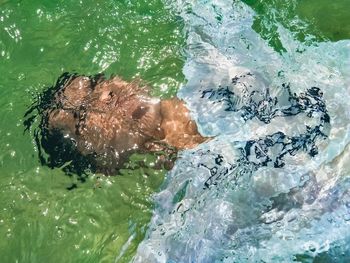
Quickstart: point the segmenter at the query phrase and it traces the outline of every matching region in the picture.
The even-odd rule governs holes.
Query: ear
[[[149,108],[148,106],[138,106],[136,110],[135,109],[133,113],[132,114],[132,119],[134,120],[138,120],[140,119],[148,112]]]

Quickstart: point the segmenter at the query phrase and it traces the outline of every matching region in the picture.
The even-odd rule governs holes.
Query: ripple
[[[124,176],[117,178],[106,178],[100,175],[91,175],[85,184],[79,183],[75,176],[68,177],[59,169],[52,170],[47,167],[42,167],[39,162],[33,134],[34,130],[24,133],[23,116],[30,105],[41,91],[54,84],[59,76],[66,71],[90,75],[104,71],[106,75],[117,74],[128,80],[136,76],[155,88],[152,91],[158,96],[173,96],[184,80],[181,70],[184,62],[180,51],[184,41],[181,29],[182,24],[164,6],[160,0],[129,2],[121,2],[109,1],[102,3],[90,0],[78,1],[44,2],[35,0],[30,2],[22,1],[0,1],[0,74],[2,78],[0,86],[0,170],[1,212],[0,220],[2,238],[0,245],[4,262],[65,261],[68,257],[73,261],[113,262],[121,250],[124,254],[119,262],[127,262],[132,256],[145,233],[145,227],[150,220],[152,204],[150,196],[160,185],[164,177],[164,172],[157,173],[149,169],[126,170]],[[65,189],[74,186],[78,187],[71,191]],[[162,92],[161,88],[167,90],[167,94]],[[143,67],[139,62],[144,61]]]
[[[168,175],[161,191],[155,196],[156,208],[146,239],[140,244],[134,262],[205,262],[292,262],[299,257],[316,258],[320,255],[344,256],[344,254],[334,254],[339,246],[343,252],[347,249],[346,241],[350,235],[346,219],[347,209],[344,205],[348,200],[349,169],[340,160],[349,154],[348,144],[350,140],[348,85],[349,79],[349,41],[315,43],[316,39],[310,42],[295,37],[295,30],[305,30],[303,20],[290,31],[288,19],[281,23],[280,14],[274,16],[275,8],[256,10],[237,0],[232,6],[220,0],[201,3],[182,1],[169,4],[186,20],[187,42],[187,61],[183,70],[187,81],[178,94],[189,106],[201,132],[216,138],[192,151],[184,151],[172,171]],[[268,35],[263,29],[257,30],[257,20],[268,25]],[[287,13],[294,8],[293,3],[285,3],[282,10]],[[269,38],[275,31],[279,44]],[[264,6],[265,2],[255,1]]]

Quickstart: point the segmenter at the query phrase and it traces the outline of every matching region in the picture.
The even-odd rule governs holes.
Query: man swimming
[[[62,158],[69,162],[65,152],[74,152],[74,156],[84,157],[90,162],[89,167],[96,171],[108,174],[114,174],[121,168],[133,153],[164,152],[158,159],[166,168],[170,169],[177,151],[194,147],[208,139],[200,135],[195,122],[191,119],[190,114],[183,101],[177,98],[162,100],[150,96],[147,87],[141,85],[137,82],[127,82],[118,77],[107,79],[100,75],[92,77],[65,74],[61,77],[56,86],[51,89],[51,93],[46,93],[47,101],[41,112],[42,119],[41,126],[42,148],[50,155],[51,163],[59,162],[62,166]]]

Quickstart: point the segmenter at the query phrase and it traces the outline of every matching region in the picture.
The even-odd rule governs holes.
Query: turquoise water
[[[350,131],[349,96],[350,70],[350,44],[348,32],[344,20],[349,21],[350,3],[346,1],[336,1],[331,5],[325,1],[233,1],[214,0],[210,1],[168,3],[184,18],[187,35],[187,58],[183,72],[188,82],[178,91],[178,96],[184,99],[191,110],[202,133],[216,138],[190,151],[185,151],[167,177],[161,191],[155,195],[156,208],[146,237],[139,246],[133,262],[349,262],[349,182],[350,168],[348,164]],[[333,21],[333,25],[324,27],[324,20]]]
[[[350,43],[350,2],[346,0],[328,1],[324,0],[260,1],[247,0],[239,1],[97,1],[0,1],[0,115],[0,194],[0,249],[3,262],[203,262],[293,262],[348,262],[348,242],[350,235],[348,228],[349,123]],[[155,96],[166,97],[177,95],[185,100],[202,133],[217,138],[191,151],[183,152],[173,170],[165,176],[165,172],[137,166],[138,160],[146,158],[151,164],[153,156],[134,156],[129,165],[118,178],[91,174],[83,184],[74,176],[69,177],[60,169],[50,169],[39,164],[33,130],[24,133],[24,114],[39,93],[52,85],[63,72],[118,74],[127,80],[139,78],[150,85]],[[251,148],[246,143],[265,149],[263,154],[285,166],[279,167],[255,154],[247,155]],[[236,94],[228,99],[222,96],[225,86]],[[264,148],[267,139],[278,142],[276,146]],[[322,134],[308,130],[306,126],[321,129]],[[79,185],[72,192],[66,189],[73,184]],[[290,84],[291,96],[282,85]],[[315,90],[307,91],[312,87],[318,87],[322,94]],[[283,157],[282,140],[287,150]],[[328,113],[331,122],[324,121]],[[294,149],[296,140],[301,146]],[[254,102],[262,102],[256,109]]]

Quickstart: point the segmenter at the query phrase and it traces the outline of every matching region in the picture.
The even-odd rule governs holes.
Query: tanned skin
[[[73,76],[54,96],[52,105],[44,113],[47,119],[46,128],[50,133],[58,133],[65,138],[70,139],[75,146],[78,152],[84,156],[96,156],[96,164],[100,171],[121,169],[132,153],[142,153],[162,151],[175,153],[180,150],[193,148],[208,139],[199,134],[196,123],[191,118],[190,113],[183,101],[177,98],[162,100],[150,96],[147,87],[143,87],[137,82],[127,82],[116,76],[107,80],[101,78],[94,82],[88,76]],[[163,157],[164,162],[170,162]],[[170,169],[172,164],[168,165]]]

